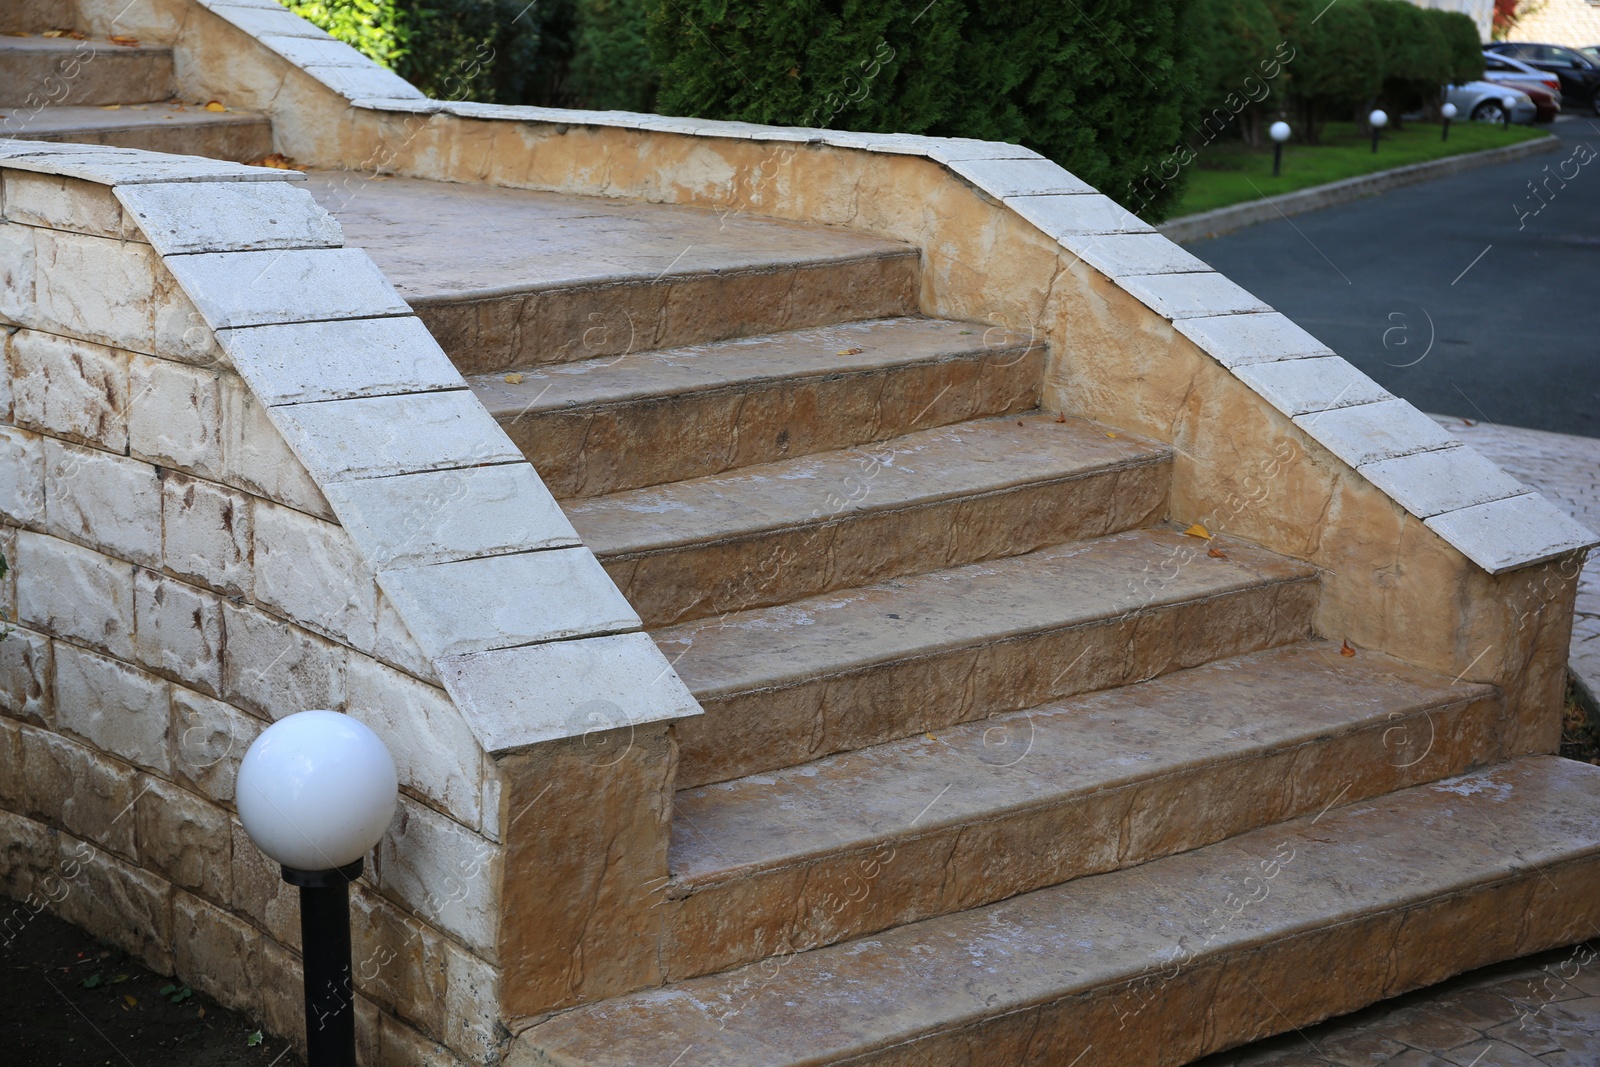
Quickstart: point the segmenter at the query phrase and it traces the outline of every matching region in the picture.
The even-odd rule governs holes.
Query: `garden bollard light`
[[[308,1067],[356,1067],[348,884],[361,874],[364,856],[376,845],[390,823],[397,803],[397,773],[388,749],[371,729],[349,716],[328,710],[309,710],[285,717],[263,731],[249,747],[240,765],[236,785],[237,810],[246,833],[264,854],[281,864],[284,880],[300,889],[303,971]]]
[[[1442,141],[1448,141],[1451,122],[1456,116],[1458,112],[1456,106],[1452,103],[1446,102],[1441,109],[1441,113],[1443,120]]]
[[[1516,105],[1516,99],[1511,97],[1502,98],[1503,127],[1508,130],[1512,122],[1512,112]]]
[[[1291,129],[1288,123],[1283,121],[1277,121],[1272,124],[1269,130],[1269,134],[1274,143],[1273,177],[1279,177],[1281,170],[1281,164],[1284,144],[1291,135]]]
[[[1388,123],[1388,115],[1381,109],[1372,111],[1369,116],[1369,123],[1372,133],[1372,151],[1374,155],[1378,152],[1380,130]]]

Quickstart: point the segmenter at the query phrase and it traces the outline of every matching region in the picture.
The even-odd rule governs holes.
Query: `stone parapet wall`
[[[1558,44],[1574,47],[1582,47],[1600,44],[1600,5],[1583,0],[1525,0],[1519,5],[1517,22],[1507,36],[1508,40]]]
[[[629,853],[649,870],[581,864],[587,832],[660,829],[671,768],[666,723],[698,709],[532,471],[466,389],[458,373],[363,253],[343,248],[339,226],[282,172],[100,147],[9,142],[0,147],[0,312],[7,367],[0,403],[0,549],[12,565],[0,603],[16,624],[0,646],[0,821],[6,823],[0,885],[17,900],[8,930],[45,905],[288,1035],[299,1036],[298,913],[291,891],[243,834],[234,812],[234,771],[250,741],[272,720],[309,707],[340,709],[370,724],[394,751],[402,786],[400,811],[355,889],[355,970],[365,1062],[496,1062],[501,1054],[504,960],[527,986],[530,932],[583,928],[618,876],[633,886],[665,872],[664,843]],[[608,979],[599,945],[587,973],[546,958],[548,996],[571,1000]],[[531,790],[524,769],[566,759],[573,768]],[[510,899],[537,913],[521,927],[501,921]],[[569,955],[583,935],[554,940]]]

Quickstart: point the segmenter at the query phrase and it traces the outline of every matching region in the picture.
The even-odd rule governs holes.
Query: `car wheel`
[[[1475,107],[1470,116],[1472,120],[1478,122],[1502,124],[1506,122],[1506,113],[1501,103],[1494,100],[1486,100]]]

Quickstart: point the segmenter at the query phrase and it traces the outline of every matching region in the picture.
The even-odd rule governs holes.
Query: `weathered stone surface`
[[[1022,195],[1005,198],[1005,204],[1052,239],[1084,234],[1137,233],[1153,232],[1153,228],[1099,192],[1082,195]]]
[[[1333,644],[1313,643],[1226,660],[1147,682],[992,718],[794,768],[678,793],[668,895],[666,956],[670,979],[715,972],[774,953],[800,951],[1110,869],[1130,866],[1321,809],[1336,794],[1344,804],[1470,769],[1496,757],[1503,707],[1492,687],[1455,684],[1380,656],[1341,657]]]
[[[401,784],[471,827],[478,827],[481,818],[480,795],[482,752],[462,716],[444,692],[414,679],[365,656],[350,654],[347,671],[348,713],[373,728],[384,740],[395,760]]]
[[[54,655],[57,728],[87,740],[102,751],[160,774],[170,774],[171,761],[168,749],[169,703],[167,683],[125,664],[58,641]]]
[[[34,37],[8,37],[0,48],[0,71],[6,86],[0,93],[0,106],[20,109],[37,107],[46,102],[58,105],[110,105],[165,100],[172,92],[172,55],[168,49],[147,45],[118,45],[105,41]],[[29,32],[38,32],[42,23],[34,23]]]
[[[1159,314],[1168,319],[1269,311],[1270,307],[1219,273],[1207,273],[1128,276],[1118,279],[1120,284]]]
[[[1597,542],[1596,534],[1538,495],[1527,493],[1434,516],[1426,521],[1429,527],[1445,536],[1466,555],[1491,574],[1518,569],[1530,563],[1553,559],[1593,547]]]
[[[193,891],[219,904],[226,905],[230,896],[232,840],[229,819],[225,809],[155,777],[143,778],[135,811],[139,841],[139,853],[142,864],[160,878]]]
[[[1283,315],[1274,313],[1252,315],[1187,318],[1174,323],[1176,329],[1225,366],[1232,368],[1276,360],[1333,355],[1332,350]]]
[[[872,442],[977,417],[1029,410],[1036,405],[1038,373],[1045,353],[1026,336],[959,323],[898,319],[855,323],[685,349],[668,350],[524,371],[518,383],[487,375],[470,379],[475,393],[529,459],[558,498],[597,495]]]
[[[293,442],[296,451],[323,483],[515,461],[522,457],[483,408],[467,391],[456,391],[350,399],[273,408],[273,418]]]
[[[224,626],[227,637],[224,662],[224,698],[271,719],[309,709],[343,710],[347,649],[284,620],[249,607],[223,603]]]
[[[378,584],[399,610],[424,651],[436,658],[564,639],[636,629],[640,619],[588,549],[579,547],[487,557],[378,573]]]
[[[156,464],[219,480],[225,476],[224,437],[223,373],[217,368],[195,367],[163,359],[134,355],[129,365],[130,397],[128,416],[129,450],[132,456]]]
[[[133,603],[133,576],[134,566],[57,538],[22,531],[17,534],[17,613],[20,622],[53,635],[70,637],[104,649],[121,658],[131,659],[134,628]]]
[[[283,880],[280,865],[261,852],[244,831],[242,825],[235,820],[230,822],[232,849],[231,881],[229,904],[234,912],[245,917],[286,948],[301,949],[298,891]]]
[[[43,440],[39,435],[0,425],[0,512],[7,520],[20,526],[43,529],[45,521],[45,477]]]
[[[356,988],[381,1006],[438,1034],[444,1031],[446,986],[446,942],[437,932],[407,916],[373,891],[359,884],[351,894],[352,977]]]
[[[438,563],[523,551],[579,545],[579,538],[530,463],[510,463],[480,467],[401,475],[331,484],[326,487],[327,498],[370,566],[376,570]]]
[[[223,379],[224,429],[223,452],[225,481],[320,518],[332,520],[333,515],[315,480],[287,444],[283,435],[268,414],[267,410],[237,378],[231,375]]]
[[[109,554],[147,566],[159,566],[161,558],[161,487],[157,469],[148,463],[45,437],[46,530],[53,535],[103,549]]]
[[[305,181],[305,174],[298,172],[243,165],[218,159],[191,155],[165,159],[152,159],[147,151],[96,143],[42,144],[8,141],[0,146],[0,161],[5,168],[64,176],[102,185],[114,186],[152,182],[195,181]]]
[[[271,325],[218,331],[219,342],[257,397],[268,405],[293,404],[357,397],[464,388],[465,382],[418,318],[394,317]]]
[[[493,957],[501,914],[502,849],[454,821],[408,798],[401,797],[394,822],[373,853],[372,872],[383,895],[409,909],[435,927],[442,929],[479,952]]]
[[[174,934],[169,903],[175,892],[168,883],[153,874],[85,844],[61,838],[58,869],[71,890],[59,901],[57,915],[96,937],[126,949],[158,974],[172,972]]]
[[[163,545],[162,560],[165,570],[180,577],[190,579],[229,595],[249,594],[252,584],[252,530],[253,498],[216,483],[168,472],[162,480]]]
[[[544,742],[577,737],[594,737],[700,714],[699,705],[648,635],[635,633],[551,642],[453,657],[439,661],[442,682],[485,751],[498,756]],[[530,697],[530,679],[539,679],[537,699]]]
[[[1270,362],[1243,366],[1235,369],[1235,374],[1286,415],[1292,416],[1394,399],[1390,394],[1369,377],[1341,358],[1336,356]]]
[[[317,519],[290,508],[257,501],[253,508],[254,554],[254,598],[260,606],[321,632],[364,648],[371,648],[376,636],[376,590],[370,570],[363,564],[348,534],[338,525]]]
[[[1451,436],[1430,419],[1403,400],[1387,400],[1299,416],[1293,421],[1334,454],[1353,467],[1423,451],[1460,446]]]
[[[266,724],[228,704],[175,684],[170,688],[172,725],[170,730],[171,764],[174,779],[214,802],[229,806],[233,804],[238,766],[248,748]]]
[[[130,766],[52,732],[24,726],[16,728],[17,760],[20,765],[21,810],[131,860],[136,856],[136,837],[133,805],[137,795],[138,775]]]
[[[949,168],[991,196],[1002,199],[1018,195],[1083,194],[1096,192],[1093,187],[1050,160],[1036,159],[973,159],[953,162]]]
[[[134,654],[139,663],[153,672],[214,696],[222,692],[222,662],[223,636],[220,597],[145,569],[136,569],[134,580]]]
[[[1084,423],[1034,415],[965,423],[897,438],[873,446],[745,468],[727,474],[569,502],[566,512],[649,627],[778,603],[813,594],[1032,550],[1060,542],[1099,536],[1158,520],[1164,515],[1169,453],[1159,446]]]
[[[1600,805],[1600,774],[1585,765],[1552,759],[1529,759],[1255,832],[1126,871],[1083,879],[973,911],[916,924],[870,940],[785,958],[780,971],[746,969],[567,1013],[520,1036],[510,1063],[666,1065],[693,1044],[702,1063],[919,1062],[893,1047],[912,1040],[941,1061],[961,1049],[967,1063],[1066,1062],[1092,1044],[1104,1056],[1167,1065],[1370,1002],[1496,958],[1551,946],[1574,914],[1594,915]],[[1553,909],[1527,912],[1528,892],[1554,871]],[[1388,969],[1391,949],[1407,960],[1428,960],[1427,971]],[[1494,839],[1504,835],[1526,844],[1512,856]],[[972,985],[974,964],[1002,979]],[[1025,1032],[1013,1035],[1006,1023],[1022,1014]],[[1329,975],[1337,976],[1337,1003],[1328,1003]],[[1210,1027],[1191,1025],[1209,1007]]]
[[[21,627],[11,626],[4,641],[0,641],[0,706],[6,714],[26,722],[48,726],[54,713],[52,647],[49,638]]]
[[[166,264],[212,329],[295,322],[408,314],[409,309],[364,251],[354,248],[207,253],[171,257]]]
[[[1205,272],[1210,269],[1205,263],[1160,234],[1137,233],[1133,234],[1106,234],[1072,235],[1061,238],[1062,245],[1071,253],[1110,278],[1156,274]]]
[[[127,452],[128,356],[113,349],[30,330],[20,330],[10,340],[8,355],[15,424],[65,439],[119,453]]]
[[[1307,637],[1315,587],[1312,570],[1238,542],[1223,542],[1221,558],[1209,557],[1207,542],[1161,529],[1135,531],[1036,552],[658,630],[653,636],[707,712],[704,717],[679,724],[680,785],[696,785],[780,767],[1098,688],[1123,684],[1226,656]]]
[[[115,195],[152,246],[163,255],[273,249],[340,248],[344,240],[337,223],[299,186],[284,184],[247,185],[236,182],[182,182],[122,186]]]
[[[146,104],[140,109],[109,111],[97,106],[63,105],[42,110],[28,125],[27,136],[36,141],[72,142],[86,146],[128,148],[167,154],[204,156],[219,160],[259,160],[272,151],[272,125],[264,116],[234,111],[215,113],[170,102]],[[97,174],[119,185],[126,176],[139,183],[163,180],[158,169],[133,165],[118,168],[115,157],[108,168],[100,158],[71,169],[86,177]],[[210,175],[181,164],[172,168],[181,180],[202,180]],[[222,171],[225,180],[233,180],[231,172]]]
[[[1525,487],[1470,447],[1434,450],[1367,464],[1360,468],[1360,473],[1382,489],[1415,516],[1426,519],[1440,514],[1523,494]]]

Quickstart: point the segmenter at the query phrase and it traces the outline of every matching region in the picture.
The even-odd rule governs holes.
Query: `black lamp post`
[[[1442,141],[1448,141],[1451,123],[1458,113],[1456,106],[1452,103],[1446,102],[1441,109],[1441,113],[1443,121],[1442,136]]]
[[[1380,109],[1374,109],[1369,116],[1369,125],[1371,129],[1372,145],[1372,151],[1375,155],[1379,149],[1380,130],[1387,125],[1388,119],[1387,113]]]
[[[1269,134],[1274,144],[1273,177],[1280,177],[1281,167],[1284,145],[1291,135],[1291,129],[1288,123],[1280,120],[1273,123],[1269,129]]]
[[[348,885],[362,873],[364,855],[376,845],[392,819],[397,801],[397,775],[393,761],[382,741],[364,724],[338,712],[314,710],[288,716],[264,730],[246,752],[237,775],[237,811],[248,836],[266,855],[280,863],[284,880],[299,889],[308,1067],[355,1067],[355,1028]]]

